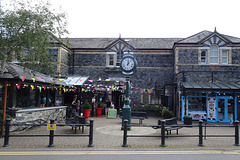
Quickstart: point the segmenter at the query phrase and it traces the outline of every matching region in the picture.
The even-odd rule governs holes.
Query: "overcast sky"
[[[56,8],[62,7],[62,10],[66,12],[68,16],[68,29],[70,33],[69,37],[73,38],[76,37],[80,38],[91,37],[110,37],[117,38],[121,33],[121,37],[126,38],[172,38],[184,38],[205,30],[214,31],[215,26],[218,32],[224,34],[237,37],[240,37],[240,0],[49,0],[55,9]]]

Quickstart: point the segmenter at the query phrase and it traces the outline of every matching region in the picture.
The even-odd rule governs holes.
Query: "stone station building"
[[[124,87],[125,78],[120,69],[119,65],[123,55],[129,52],[135,57],[138,63],[138,67],[134,73],[130,78],[131,84],[130,98],[133,103],[139,106],[147,104],[154,105],[162,105],[167,107],[174,112],[177,117],[182,120],[185,115],[190,115],[195,119],[203,119],[213,122],[229,122],[240,118],[239,104],[240,86],[239,71],[240,73],[240,38],[233,37],[219,33],[215,30],[214,32],[208,31],[203,31],[186,38],[124,38],[120,37],[116,38],[69,38],[69,46],[60,43],[51,48],[50,51],[59,63],[56,68],[60,77],[88,77],[87,83],[79,87],[81,91],[80,98],[82,101],[87,98],[105,102],[108,98],[114,102],[117,109],[119,109],[123,106],[124,98]],[[66,57],[70,58],[66,62]]]

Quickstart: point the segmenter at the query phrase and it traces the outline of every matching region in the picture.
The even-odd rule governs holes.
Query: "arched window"
[[[216,45],[212,45],[210,48],[210,58],[209,56],[210,60],[210,64],[219,64],[219,47]]]

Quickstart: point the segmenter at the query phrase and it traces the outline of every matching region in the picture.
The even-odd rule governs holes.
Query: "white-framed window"
[[[107,52],[106,55],[106,67],[115,67],[119,68],[120,66],[120,62],[123,57],[123,55],[128,53],[129,52],[124,52],[121,50],[116,51],[118,52]],[[130,54],[133,54],[131,51]]]
[[[228,50],[222,50],[222,64],[228,64],[228,59],[229,53],[228,55]]]
[[[115,67],[116,63],[115,61],[116,57],[115,59],[116,53],[114,52],[107,52],[106,57],[106,67]]]
[[[198,54],[199,55],[198,60],[198,64],[202,65],[206,64],[207,65],[230,65],[231,63],[232,52],[232,48],[230,47],[219,47],[218,45],[214,44],[213,44],[209,47],[199,47]]]
[[[219,47],[216,45],[212,45],[210,48],[210,53],[209,57],[210,59],[209,63],[212,64],[219,64]]]
[[[201,64],[206,64],[207,62],[207,50],[202,50],[201,53]]]

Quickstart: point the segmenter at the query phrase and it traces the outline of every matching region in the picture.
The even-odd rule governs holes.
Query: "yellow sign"
[[[48,124],[47,126],[47,130],[56,130],[56,124]]]

